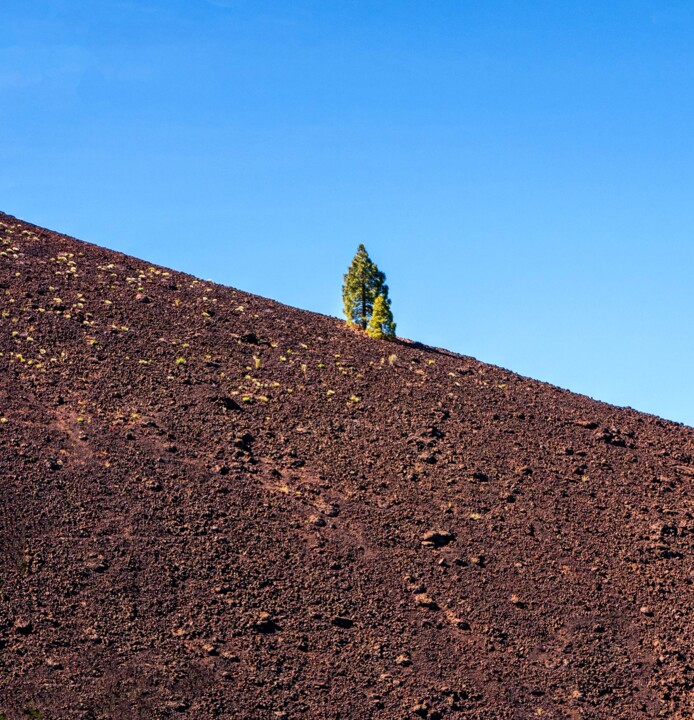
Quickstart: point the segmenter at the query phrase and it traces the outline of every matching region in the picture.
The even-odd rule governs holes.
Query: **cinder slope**
[[[692,429],[600,403],[451,353],[411,344],[375,341],[347,329],[344,323],[164,269],[0,215],[0,710],[13,720],[36,710],[45,719],[132,718],[532,718],[691,718],[694,712],[692,570],[694,437]]]

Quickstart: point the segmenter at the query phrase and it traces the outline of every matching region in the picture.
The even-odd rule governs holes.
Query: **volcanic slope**
[[[0,717],[81,720],[108,718],[356,718],[691,718],[694,712],[692,589],[694,434],[691,429],[630,410],[618,409],[459,355],[405,341],[380,342],[349,330],[342,322],[174,272],[0,215],[0,713]]]

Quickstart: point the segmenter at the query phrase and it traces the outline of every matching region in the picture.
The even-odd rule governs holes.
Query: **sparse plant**
[[[371,337],[377,339],[389,339],[395,337],[395,325],[389,303],[386,299],[383,294],[379,294],[376,298],[374,302],[372,315],[369,321],[366,332]]]

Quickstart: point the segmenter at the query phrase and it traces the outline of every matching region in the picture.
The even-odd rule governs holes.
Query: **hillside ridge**
[[[115,256],[150,267],[154,267],[161,271],[187,278],[211,286],[225,288],[252,298],[270,303],[282,308],[299,313],[306,313],[343,323],[342,319],[329,314],[297,307],[269,297],[223,284],[210,279],[204,280],[185,271],[173,269],[145,259],[115,250],[37,225],[0,211],[0,221],[6,224],[19,224],[30,231],[54,235],[74,243],[79,247],[84,246],[111,253]],[[508,368],[464,354],[449,348],[432,345],[413,339],[398,336],[394,341],[398,344],[403,344],[422,351],[454,357],[476,362],[487,367],[511,374],[521,380],[535,383],[607,406],[619,410],[633,411],[645,416],[650,416],[670,425],[692,428],[685,423],[670,419],[629,406],[616,405],[600,399],[542,379],[524,375]]]

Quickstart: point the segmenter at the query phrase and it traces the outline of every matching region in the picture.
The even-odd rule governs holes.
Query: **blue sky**
[[[447,348],[604,400],[694,425],[693,336],[694,204],[694,3],[681,1],[321,0],[2,0],[0,18],[0,210],[111,248],[311,310],[339,316],[341,277],[361,241],[387,276],[400,335]]]

